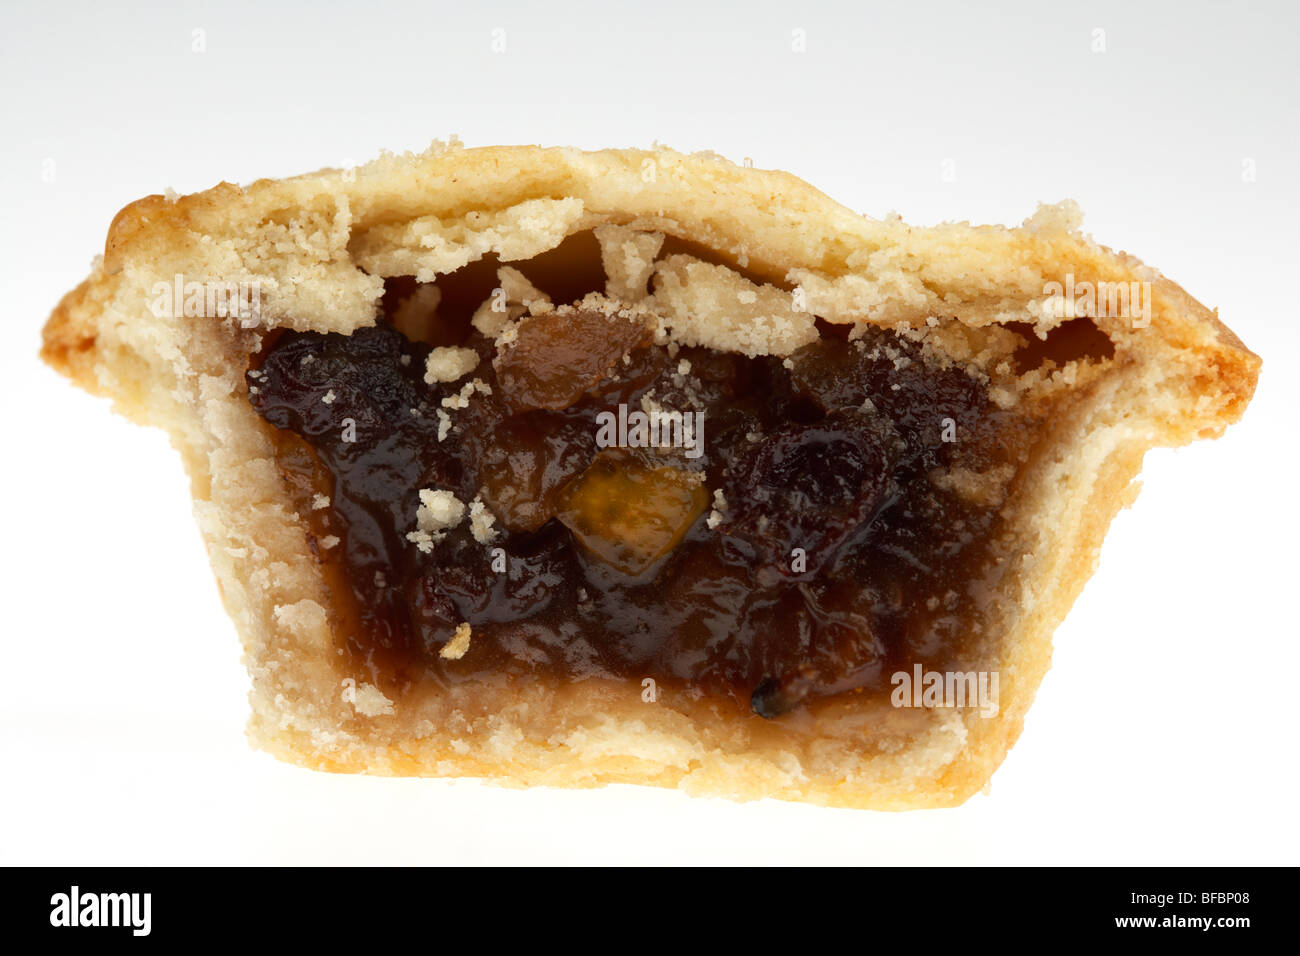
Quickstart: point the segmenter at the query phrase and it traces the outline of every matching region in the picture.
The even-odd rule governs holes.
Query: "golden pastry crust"
[[[1025,713],[1050,662],[1051,635],[1091,574],[1110,519],[1137,494],[1134,481],[1147,448],[1217,436],[1245,411],[1261,363],[1209,310],[1153,270],[1080,234],[1073,204],[1043,208],[1020,229],[952,224],[926,229],[859,216],[792,176],[664,149],[587,152],[529,147],[466,149],[452,144],[365,165],[173,198],[147,196],[119,212],[92,275],[59,303],[45,329],[43,358],[89,391],[110,396],[122,414],[167,429],[191,474],[197,515],[253,681],[250,735],[256,744],[289,761],[320,769],[388,774],[473,775],[508,783],[580,787],[627,781],[737,798],[769,796],[841,806],[899,809],[956,805],[984,786],[1019,735]],[[1044,287],[1072,275],[1096,282],[1150,282],[1150,323],[1093,315],[1116,349],[1107,364],[1072,363],[1048,376],[995,376],[1012,401],[1068,389],[1072,398],[1031,463],[1016,478],[1009,519],[1017,556],[982,624],[1001,637],[992,667],[1002,674],[1000,709],[995,719],[960,710],[911,710],[845,699],[774,722],[723,717],[704,702],[679,711],[644,702],[623,683],[593,679],[566,686],[482,684],[396,701],[339,670],[324,578],[275,466],[270,430],[249,405],[243,371],[260,333],[231,319],[160,318],[149,309],[155,284],[175,277],[255,281],[261,290],[261,326],[347,332],[374,322],[384,276],[414,275],[427,282],[492,252],[504,262],[529,259],[576,233],[610,225],[630,227],[629,235],[664,234],[711,253],[709,260],[655,273],[656,302],[678,310],[672,335],[715,347],[783,354],[805,340],[814,314],[828,321],[909,328],[949,357],[992,368],[998,325],[1029,322],[1045,333],[1061,321],[1044,308]],[[739,323],[709,314],[689,268],[734,267],[760,289],[802,290],[807,313],[765,306]],[[609,274],[623,288],[635,287],[635,250]]]

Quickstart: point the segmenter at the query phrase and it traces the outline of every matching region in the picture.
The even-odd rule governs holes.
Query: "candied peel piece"
[[[621,572],[639,576],[676,547],[707,506],[708,494],[696,475],[668,466],[650,467],[629,456],[608,451],[599,454],[586,471],[567,488],[557,518],[571,530],[584,547]]]
[[[602,382],[626,354],[651,342],[652,332],[640,319],[588,309],[554,311],[524,316],[517,325],[514,341],[502,347],[494,361],[495,371],[507,404],[516,412],[532,409],[564,409],[575,403],[590,389]]]

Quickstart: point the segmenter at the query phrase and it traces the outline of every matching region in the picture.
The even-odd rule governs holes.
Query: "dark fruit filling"
[[[888,694],[890,674],[918,663],[935,670],[959,667],[985,645],[972,624],[997,573],[998,502],[963,497],[936,476],[957,468],[979,475],[1023,460],[1035,424],[990,402],[986,380],[926,358],[917,344],[881,329],[850,342],[831,329],[787,360],[661,346],[625,319],[580,311],[523,318],[514,345],[501,351],[475,330],[459,338],[480,357],[477,367],[452,383],[425,383],[429,345],[410,341],[386,321],[350,335],[286,332],[268,336],[249,376],[251,402],[277,432],[279,467],[313,531],[314,544],[336,593],[335,623],[347,665],[396,692],[430,680],[447,685],[503,674],[524,679],[621,678],[638,695],[647,676],[683,699],[729,701],[769,718],[838,694]],[[698,455],[681,448],[601,447],[601,413],[641,409],[647,407],[704,414]],[[416,529],[422,489],[450,492],[465,510],[462,520],[420,544],[407,536]],[[462,621],[472,626],[471,648],[456,660],[441,655]]]

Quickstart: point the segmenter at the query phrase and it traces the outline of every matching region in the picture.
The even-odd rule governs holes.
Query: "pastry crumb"
[[[394,711],[393,703],[374,685],[367,683],[362,683],[357,686],[350,696],[355,711],[361,715],[370,717],[392,715]]]
[[[489,543],[496,535],[494,528],[496,518],[486,506],[479,495],[474,498],[469,507],[471,533],[475,541],[481,544]]]
[[[458,347],[442,347],[431,350],[426,361],[425,383],[430,385],[457,381],[477,368],[480,360],[478,354],[474,349]]]
[[[450,660],[460,660],[468,650],[471,642],[472,628],[467,622],[463,622],[458,625],[452,638],[443,646],[439,652],[440,657]]]
[[[452,492],[444,490],[424,489],[419,491],[420,505],[417,511],[417,530],[407,534],[407,540],[416,544],[422,553],[430,553],[434,545],[443,539],[447,531],[459,525],[466,512],[466,505],[457,499]]]
[[[491,387],[480,379],[476,378],[463,386],[459,393],[442,399],[441,404],[444,408],[461,409],[468,407],[470,397],[476,392],[487,395],[492,395]]]

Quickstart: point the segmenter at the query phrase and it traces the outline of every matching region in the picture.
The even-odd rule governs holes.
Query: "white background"
[[[6,4],[0,17],[3,346],[0,350],[3,692],[0,698],[0,863],[372,862],[1296,863],[1297,502],[1297,201],[1300,8],[1293,4],[980,4],[751,2],[719,9],[698,1],[627,4],[305,3],[282,7],[259,3]],[[60,295],[83,277],[118,207],[169,185],[182,192],[368,159],[382,149],[417,149],[454,133],[470,145],[513,143],[704,148],[796,173],[856,210],[929,224],[949,219],[1018,223],[1042,200],[1079,199],[1095,237],[1155,264],[1220,313],[1266,363],[1248,416],[1221,441],[1148,455],[1141,499],[1114,522],[1099,570],[1056,637],[1055,660],[1019,741],[986,793],[953,810],[886,815],[765,802],[741,805],[628,786],[592,792],[510,791],[469,781],[393,780],[311,774],[250,750],[244,740],[246,678],[191,515],[187,483],[164,435],[128,424],[36,362],[40,326]],[[806,30],[807,53],[792,52],[793,30]],[[492,53],[493,29],[504,30],[505,52]]]

